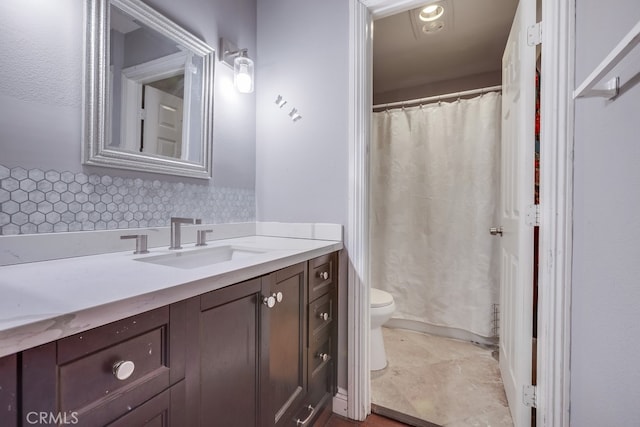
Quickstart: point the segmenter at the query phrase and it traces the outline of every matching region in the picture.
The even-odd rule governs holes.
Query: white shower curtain
[[[486,337],[493,336],[493,304],[499,301],[498,262],[498,239],[489,235],[489,228],[496,225],[498,206],[501,95],[495,91],[475,98],[374,113],[373,144],[371,148],[371,286],[391,292],[398,307],[393,317],[464,330]]]

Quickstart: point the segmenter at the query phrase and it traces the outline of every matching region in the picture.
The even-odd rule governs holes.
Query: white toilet
[[[385,368],[387,364],[387,360],[384,345],[381,327],[386,321],[390,319],[395,310],[395,305],[393,297],[390,293],[378,289],[370,288],[370,308],[371,322],[370,345],[370,370],[380,370]]]

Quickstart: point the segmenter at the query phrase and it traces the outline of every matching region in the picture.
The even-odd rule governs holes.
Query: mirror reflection
[[[91,6],[94,2],[88,0],[90,31],[101,28],[109,29],[104,34],[95,34],[95,45],[88,47],[87,55],[94,60],[89,71],[94,73],[92,82],[104,82],[104,87],[88,86],[89,98],[105,102],[96,109],[85,107],[89,134],[85,155],[85,164],[90,164],[206,178],[211,176],[210,156],[211,130],[206,124],[211,120],[213,49],[139,0],[104,0],[109,7],[107,15],[101,15],[99,6]],[[104,114],[104,121],[93,115]],[[103,70],[99,64],[107,64]],[[100,45],[100,37],[105,41]]]

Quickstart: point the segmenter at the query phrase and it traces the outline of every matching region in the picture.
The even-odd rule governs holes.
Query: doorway
[[[461,0],[435,1],[430,3],[425,7],[420,7],[376,21],[373,40],[374,88],[374,111],[381,111],[383,115],[387,115],[399,113],[404,116],[411,110],[433,109],[432,117],[439,117],[443,123],[452,121],[437,115],[440,109],[469,103],[478,102],[485,92],[484,87],[501,83],[502,72],[502,54],[515,12],[515,5],[510,1],[502,1],[484,2],[481,6],[487,10],[478,10],[478,3]],[[385,333],[389,341],[393,342],[391,350],[396,351],[404,342],[415,341],[405,334],[404,339],[397,337],[396,329],[401,331],[400,336],[408,329],[415,333],[427,333],[427,345],[446,348],[448,339],[461,340],[471,345],[476,344],[491,345],[493,340],[497,340],[499,309],[499,298],[491,299],[491,294],[499,293],[499,281],[487,271],[492,269],[490,265],[479,273],[473,272],[469,275],[477,280],[478,276],[482,277],[493,290],[489,289],[487,298],[480,297],[481,290],[471,287],[470,292],[476,292],[467,300],[464,290],[465,282],[459,292],[453,294],[454,299],[440,293],[436,294],[427,289],[427,305],[431,299],[437,302],[424,310],[427,314],[421,316],[415,313],[417,296],[415,292],[425,293],[425,289],[417,290],[410,287],[422,281],[422,276],[428,276],[444,262],[450,264],[449,270],[438,275],[438,284],[433,284],[433,278],[424,277],[424,282],[432,281],[429,287],[440,285],[450,279],[446,276],[458,276],[458,272],[475,263],[479,257],[487,264],[486,258],[493,258],[494,275],[495,273],[495,262],[499,255],[495,250],[481,253],[475,252],[463,259],[459,249],[447,254],[442,255],[443,249],[452,242],[465,240],[467,246],[473,244],[463,236],[478,236],[481,232],[479,228],[466,230],[466,235],[455,237],[452,231],[443,231],[444,239],[434,245],[436,232],[427,233],[417,247],[402,257],[402,268],[379,269],[380,261],[384,262],[385,256],[380,257],[376,252],[387,253],[391,258],[398,253],[388,245],[383,245],[393,239],[379,239],[379,223],[384,214],[370,210],[370,217],[372,234],[370,236],[370,252],[372,269],[371,283],[373,287],[387,287],[401,303],[398,317],[391,320]],[[392,402],[383,396],[385,389],[390,389],[388,380],[383,377],[390,374],[397,376],[402,369],[398,365],[386,367],[387,372],[373,372],[372,377],[372,405],[373,411],[380,410],[380,402]],[[461,311],[468,311],[471,318],[484,317],[476,313],[484,310],[486,315],[493,314],[493,336],[488,332],[487,319],[482,319],[478,322],[471,323],[459,316],[449,322],[451,316],[433,314],[437,311],[443,311],[442,306],[443,301],[447,301],[449,312],[457,311],[455,304],[458,300],[463,307]],[[370,198],[373,209],[380,208],[376,202],[378,192],[383,185],[380,177],[376,175],[376,163],[375,158],[377,153],[376,118],[374,118],[374,133],[372,141],[371,155],[372,174],[370,178],[371,194]],[[431,421],[436,421],[444,426],[457,422],[459,426],[466,421],[471,425],[477,422],[484,422],[467,415],[466,420],[451,418],[450,414],[439,414],[435,411],[422,410],[422,414],[431,414],[418,417]],[[442,256],[439,262],[431,264],[417,275],[410,267],[412,255],[421,252],[420,248],[428,258]],[[422,202],[423,206],[420,213],[434,217],[439,216],[432,207],[443,204],[444,197],[433,197],[430,193]],[[434,404],[433,400],[425,402],[426,391],[411,390],[410,394],[415,394],[418,401],[407,403],[406,396],[402,396],[405,404],[403,408],[428,407]],[[501,380],[496,362],[483,368],[476,367],[465,369],[471,371],[485,368],[491,383]],[[477,176],[454,173],[446,178],[441,186],[454,181],[478,182]],[[454,230],[467,227],[468,218],[463,218],[449,225]],[[490,394],[479,389],[479,384],[470,382],[466,385],[484,398]],[[469,401],[472,396],[466,397],[461,395],[465,381],[471,381],[471,374],[459,385],[457,398]],[[490,238],[488,234],[490,223],[483,225],[484,237],[478,241],[485,244]],[[458,369],[465,370],[460,364],[459,354],[454,349],[448,359],[456,360]],[[446,189],[444,193],[450,195],[463,190],[465,182],[460,186]],[[477,170],[478,164],[472,160],[460,163],[466,165],[460,167]],[[411,210],[411,207],[396,201],[390,209]],[[458,138],[453,137],[449,144],[444,141],[444,150],[451,151],[451,146],[456,145]],[[495,401],[502,402],[503,410],[506,403],[503,389],[496,397]],[[453,218],[452,212],[459,212],[460,208],[446,209],[443,216]],[[454,281],[450,284],[444,284],[443,289],[445,294],[453,287],[460,285]],[[491,424],[502,425],[513,425],[503,417],[500,421],[493,420]],[[436,378],[423,378],[424,384],[432,388]],[[448,163],[449,172],[454,168],[452,160],[445,157],[439,159]],[[408,245],[412,239],[410,229],[406,236],[400,239]],[[410,121],[411,132],[420,127],[412,117]],[[466,205],[467,211],[480,210],[479,205]],[[388,219],[396,229],[400,221],[393,217]],[[482,300],[479,307],[468,304],[469,300]],[[403,276],[403,269],[414,274],[409,280]],[[404,155],[404,159],[419,157],[419,153]],[[437,138],[432,134],[424,134],[426,139],[432,141]],[[419,370],[414,359],[412,368],[415,375]],[[440,400],[437,410],[448,406]],[[509,322],[506,327],[511,328],[514,319],[508,316]],[[403,162],[396,159],[391,161],[396,166]],[[489,358],[493,351],[489,346],[486,350]],[[530,149],[534,150],[533,134],[529,136],[532,141]],[[461,410],[454,410],[458,417],[463,416]],[[431,148],[428,155],[439,155]],[[446,384],[437,388],[441,391],[447,389]],[[434,165],[429,165],[425,168],[430,171],[434,169]],[[417,185],[432,186],[432,183],[426,182]],[[394,134],[399,131],[396,126],[390,133]],[[512,275],[519,274],[517,265]],[[463,275],[461,280],[468,282],[468,277]],[[401,36],[403,31],[408,37],[403,40]],[[533,251],[533,243],[528,249],[529,254]],[[423,364],[427,365],[434,360],[425,360]],[[406,170],[401,172],[403,178],[408,174]],[[395,108],[402,108],[401,112],[390,110]],[[469,348],[469,354],[474,354],[474,348]],[[480,408],[475,410],[481,413],[487,412]],[[512,362],[504,365],[512,369]],[[486,200],[491,200],[491,196],[486,193]],[[389,76],[395,76],[393,81],[389,82]],[[414,225],[420,224],[423,218],[419,219]],[[488,144],[484,141],[477,141],[478,144]],[[513,353],[504,358],[514,358]],[[463,200],[469,200],[469,196],[463,196]],[[469,359],[478,359],[477,354]],[[441,374],[443,369],[435,368]],[[451,383],[455,376],[449,376]],[[441,221],[440,226],[444,225],[446,221]],[[394,285],[385,282],[395,281]],[[496,217],[488,221],[497,221]],[[459,266],[453,270],[453,264]],[[376,280],[381,277],[385,279],[381,281]],[[389,363],[398,363],[398,359]],[[419,409],[413,415],[421,413]],[[455,258],[455,263],[448,262]],[[396,395],[403,395],[396,390]],[[522,363],[516,362],[519,368]],[[478,190],[486,192],[486,188]],[[533,114],[529,120],[534,120]],[[415,234],[421,234],[419,229]],[[495,167],[500,168],[499,162]],[[402,389],[407,389],[405,384]],[[399,145],[397,141],[392,143]],[[475,154],[475,158],[481,157]],[[494,200],[493,206],[497,206]],[[528,324],[532,322],[530,317]],[[473,332],[482,331],[478,334]],[[512,395],[516,392],[511,390]],[[428,351],[424,354],[429,355]]]
[[[569,390],[570,386],[569,355],[571,328],[570,322],[572,237],[571,214],[572,210],[573,132],[574,47],[575,3],[542,0],[542,16],[540,29],[544,39],[545,53],[541,68],[541,113],[544,118],[540,125],[541,151],[541,181],[545,191],[540,194],[540,241],[538,313],[536,409],[538,426],[552,425],[559,427],[569,425]],[[341,406],[350,418],[362,420],[371,412],[368,357],[370,317],[368,237],[369,205],[368,149],[370,137],[371,93],[371,57],[372,21],[420,5],[421,0],[370,0],[362,2],[355,0],[349,3],[350,68],[349,103],[349,174],[354,177],[349,186],[349,231],[345,243],[349,256],[348,282],[349,294],[348,323],[353,326],[348,330],[347,347],[348,386],[343,399],[336,397],[333,405]]]

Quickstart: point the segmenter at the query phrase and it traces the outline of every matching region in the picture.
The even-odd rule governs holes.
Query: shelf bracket
[[[603,97],[610,100],[617,96],[619,93],[619,77],[615,77],[606,82],[606,84],[600,87],[595,87],[584,93],[577,96],[581,98],[592,97]]]

